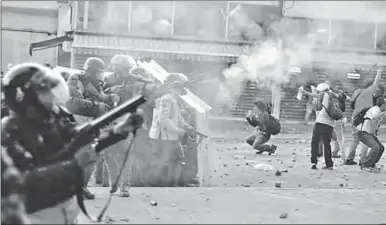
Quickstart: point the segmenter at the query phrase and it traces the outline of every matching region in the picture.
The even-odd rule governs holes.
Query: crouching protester
[[[93,148],[85,148],[77,152],[74,156],[52,161],[52,157],[68,145],[76,135],[73,131],[76,124],[73,116],[63,106],[69,97],[68,88],[63,78],[48,68],[35,63],[25,63],[14,67],[4,76],[4,90],[5,100],[10,110],[10,115],[2,119],[1,135],[2,155],[10,156],[2,158],[2,223],[7,224],[23,223],[27,221],[21,218],[16,222],[15,213],[21,214],[25,211],[31,223],[44,224],[74,224],[79,211],[77,201],[81,210],[85,211],[82,195],[82,189],[84,182],[84,169],[89,165],[95,163],[99,156],[94,149],[101,150],[112,144],[116,140],[120,140],[126,137],[131,130],[134,119],[131,114],[125,121],[116,125],[111,129],[100,134]],[[23,206],[15,203],[21,199]],[[18,212],[15,211],[15,205],[18,205]]]
[[[160,97],[156,99],[156,105],[154,110],[152,124],[149,132],[149,136],[152,143],[153,161],[152,171],[150,174],[151,183],[158,186],[176,186],[180,177],[181,168],[184,158],[180,142],[180,138],[185,134],[186,130],[193,129],[184,120],[181,114],[181,110],[178,103],[179,96],[183,90],[176,88],[170,88],[169,91],[164,94]],[[186,82],[188,80],[186,76],[181,74],[173,73],[168,75],[165,80],[165,84],[177,84]]]
[[[379,161],[384,151],[384,147],[378,139],[376,135],[378,131],[382,118],[386,115],[386,103],[384,98],[378,98],[374,106],[370,108],[363,109],[354,119],[353,123],[357,126],[357,133],[359,141],[371,149],[367,154],[363,156],[360,162],[361,169],[372,172],[377,172],[381,169],[376,167],[376,165]]]
[[[253,112],[249,110],[246,115],[246,118],[250,125],[257,128],[256,133],[253,135],[247,138],[246,142],[250,145],[256,150],[258,155],[264,152],[268,152],[269,155],[274,154],[278,146],[274,145],[266,144],[270,140],[271,135],[275,135],[279,133],[281,128],[279,121],[270,114],[270,110],[264,102],[260,101],[254,101]]]
[[[311,146],[311,157],[312,169],[317,169],[317,165],[319,150],[319,144],[321,140],[323,143],[325,166],[323,169],[333,169],[333,165],[331,147],[331,141],[333,134],[334,125],[335,121],[343,119],[343,114],[342,110],[340,106],[340,102],[337,95],[331,91],[329,85],[325,83],[318,84],[317,90],[321,91],[319,94],[316,105],[316,110],[320,110],[320,112],[317,116],[314,126],[312,135]]]

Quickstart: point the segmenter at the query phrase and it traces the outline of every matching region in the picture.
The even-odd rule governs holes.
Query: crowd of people
[[[368,80],[364,83],[363,87],[355,91],[351,97],[345,92],[334,87],[327,81],[314,86],[310,83],[299,88],[299,99],[306,101],[306,108],[305,123],[307,123],[310,115],[315,109],[316,113],[316,118],[312,135],[311,148],[311,157],[312,169],[317,169],[317,158],[324,155],[325,161],[325,169],[333,169],[333,162],[332,158],[343,158],[344,165],[356,165],[358,164],[355,160],[357,146],[362,143],[359,163],[360,168],[367,171],[375,172],[379,172],[381,168],[376,166],[380,159],[384,151],[384,147],[377,137],[379,133],[380,124],[385,115],[385,106],[384,87],[381,83],[382,66],[378,66],[376,75],[373,80]],[[348,120],[342,116],[346,109],[346,102],[349,102],[353,111],[351,119],[352,126],[353,140],[347,150],[347,155],[344,144],[342,140],[343,134],[343,126]],[[334,150],[331,149],[331,143],[334,143]],[[338,154],[341,150],[341,155]]]
[[[150,186],[177,186],[197,183],[196,176],[197,168],[188,157],[194,158],[194,154],[186,153],[197,148],[194,111],[187,107],[179,96],[185,92],[184,84],[189,79],[181,73],[170,73],[163,83],[157,82],[152,75],[138,65],[136,60],[128,55],[115,55],[110,62],[111,73],[107,73],[105,63],[101,58],[93,57],[86,59],[82,73],[72,74],[64,72],[59,73],[50,66],[33,63],[25,63],[13,66],[6,71],[2,79],[2,224],[25,224],[28,220],[33,223],[75,223],[79,208],[87,215],[83,199],[94,199],[95,195],[86,188],[97,164],[103,160],[108,170],[110,190],[111,194],[119,190],[122,197],[129,197],[129,189],[133,174],[138,175],[144,184]],[[143,96],[147,101],[123,117],[91,133],[92,140],[78,140],[76,131],[80,124],[80,117],[89,118],[85,121],[96,119],[136,96]],[[54,158],[70,145],[79,147],[74,154],[63,158]],[[129,151],[137,157],[125,157]],[[78,142],[86,144],[73,145]],[[134,169],[141,170],[134,173]]]

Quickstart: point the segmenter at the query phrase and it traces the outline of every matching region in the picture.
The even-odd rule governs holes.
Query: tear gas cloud
[[[218,95],[219,101],[225,101],[229,102],[240,95],[246,81],[256,82],[258,87],[267,88],[274,84],[282,85],[289,82],[291,78],[291,74],[286,69],[293,66],[298,67],[308,67],[314,61],[313,57],[313,53],[318,36],[325,34],[327,36],[328,30],[321,28],[316,21],[310,20],[307,24],[298,20],[285,17],[270,24],[269,30],[273,31],[274,35],[266,37],[264,41],[257,43],[250,49],[249,53],[239,57],[239,61],[223,71],[223,75],[227,78],[227,82],[225,90],[229,90],[228,92],[224,91]],[[325,15],[324,19],[361,21],[374,24],[381,21],[386,22],[386,15],[383,14],[386,9],[386,4],[379,2],[335,2],[319,1],[317,2],[299,2],[303,6],[296,11],[297,17],[306,17],[312,15],[312,11],[319,15]],[[362,54],[356,54],[351,62],[344,57],[338,58],[336,63],[344,63],[344,69],[335,67],[328,68],[330,73],[336,75],[331,79],[338,80],[344,83],[346,80],[346,73],[368,60]],[[364,31],[362,25],[358,24],[348,33],[345,27],[334,26],[334,32],[331,36],[331,41],[356,39],[358,44],[361,42]],[[301,77],[298,78],[299,86],[308,79],[309,74],[300,74]],[[378,37],[385,37],[386,33],[386,29],[378,30]],[[368,64],[375,64],[375,62],[368,62]],[[329,61],[328,57],[323,60]],[[375,32],[373,30],[364,32]],[[331,12],[335,12],[333,16]],[[358,48],[361,46],[353,46]]]

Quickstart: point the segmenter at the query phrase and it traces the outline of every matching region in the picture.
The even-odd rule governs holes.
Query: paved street
[[[273,138],[271,142],[278,146],[277,154],[271,157],[266,154],[258,155],[242,140],[254,130],[244,129],[233,130],[232,135],[223,132],[223,136],[216,134],[217,138],[213,139],[212,150],[217,154],[217,170],[213,173],[212,187],[208,188],[133,188],[129,199],[125,199],[115,196],[103,222],[110,223],[247,223],[338,223],[375,224],[386,223],[386,208],[382,207],[386,201],[386,170],[378,174],[361,171],[358,166],[343,166],[340,159],[335,159],[335,167],[333,171],[311,170],[309,161],[310,141],[311,132],[303,131],[285,132]],[[97,200],[87,201],[88,209],[94,216],[98,214],[107,200],[109,188],[93,187],[92,190],[96,192]],[[253,168],[258,164],[269,164],[274,170],[262,171]],[[276,170],[285,171],[279,176],[275,175]],[[386,164],[385,155],[379,164]],[[152,200],[158,202],[157,206],[150,205]],[[275,183],[281,183],[280,189],[275,187]],[[321,157],[319,166],[323,167],[323,161]],[[80,222],[89,222],[83,218]]]
[[[285,189],[277,190],[269,188],[227,188],[220,187],[216,188],[133,188],[131,199],[114,198],[103,222],[116,224],[123,223],[159,223],[166,224],[189,223],[283,223],[290,224],[295,223],[326,224],[330,223],[343,224],[378,224],[386,222],[386,210],[383,206],[386,200],[386,191],[333,190],[329,189],[322,190],[312,189]],[[108,188],[92,188],[98,194],[98,199],[87,202],[88,209],[92,215],[97,215],[107,200]],[[150,201],[155,201],[159,204],[153,207]],[[84,217],[80,222],[88,222]],[[287,218],[279,218],[286,214]]]

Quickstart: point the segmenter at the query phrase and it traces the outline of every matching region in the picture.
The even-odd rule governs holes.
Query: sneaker
[[[333,170],[333,166],[326,166],[322,167],[322,169],[327,170]]]
[[[311,166],[311,169],[316,170],[317,170],[317,166],[315,164]]]
[[[342,157],[338,154],[334,154],[333,153],[332,158],[340,158]]]
[[[345,165],[357,165],[358,163],[353,160],[346,160],[344,164]]]
[[[257,151],[256,154],[262,154],[264,152],[262,151]]]
[[[361,170],[363,170],[369,172],[375,173],[379,173],[381,170],[380,168],[365,166],[361,166]]]
[[[121,190],[120,195],[121,197],[126,198],[130,197],[129,191],[127,190]]]
[[[116,192],[118,189],[118,185],[113,185],[115,184],[111,185],[110,193],[112,194]]]
[[[270,155],[274,154],[277,148],[277,146],[276,145],[272,145],[271,150],[269,153],[269,155]]]
[[[83,192],[82,194],[84,198],[84,199],[91,200],[95,199],[95,194],[91,193],[88,189],[89,188],[84,187],[82,191]]]

